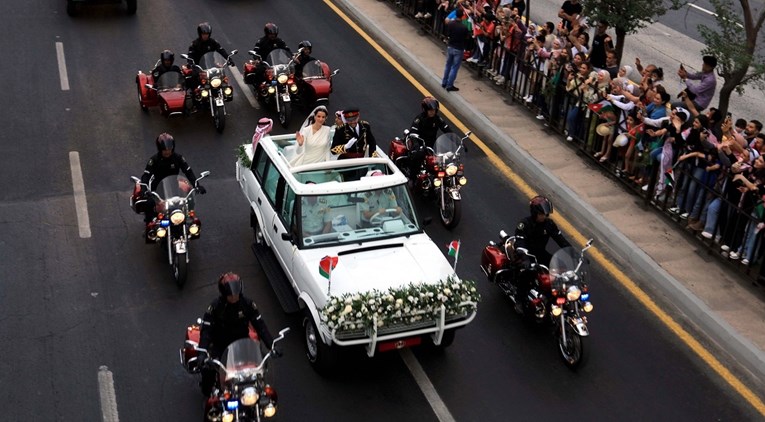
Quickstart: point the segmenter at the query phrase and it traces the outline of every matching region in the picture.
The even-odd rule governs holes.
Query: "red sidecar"
[[[299,87],[298,92],[301,98],[302,104],[307,107],[311,107],[320,103],[328,103],[330,94],[332,91],[332,77],[338,73],[339,69],[331,71],[327,64],[319,60],[315,60],[304,64],[302,77],[297,79]]]
[[[163,73],[156,82],[151,74],[145,74],[139,71],[136,77],[139,104],[142,110],[147,111],[149,107],[159,106],[161,114],[167,117],[172,116],[185,114],[185,99],[186,95],[185,84],[186,76],[180,72],[170,71]]]

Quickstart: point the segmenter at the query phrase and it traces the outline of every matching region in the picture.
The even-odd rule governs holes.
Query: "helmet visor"
[[[239,295],[242,290],[242,284],[241,280],[233,280],[227,282],[223,284],[222,291],[225,296],[230,296]]]
[[[536,207],[539,212],[544,214],[548,216],[552,213],[552,206],[550,202],[545,200],[546,201],[541,201]]]

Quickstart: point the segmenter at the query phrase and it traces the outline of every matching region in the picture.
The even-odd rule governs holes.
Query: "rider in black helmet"
[[[203,55],[209,52],[216,51],[224,57],[228,57],[228,53],[216,40],[211,37],[212,30],[211,25],[207,22],[201,22],[197,28],[198,38],[194,39],[191,44],[188,51],[188,55],[197,65]],[[234,66],[233,60],[229,60],[229,65]]]
[[[444,133],[452,133],[451,129],[444,119],[439,114],[440,103],[434,97],[428,96],[421,101],[421,107],[422,111],[415,118],[410,129],[410,133],[416,134],[424,141],[426,146],[433,148],[436,140],[439,129]]]
[[[550,237],[557,243],[560,249],[571,245],[565,238],[557,226],[549,217],[553,212],[553,207],[551,202],[545,196],[536,196],[529,202],[530,212],[530,216],[523,219],[518,223],[515,233],[516,237],[516,250],[521,247],[537,258],[538,263],[548,265],[552,255],[547,251],[546,247]]]
[[[302,79],[303,73],[303,69],[304,65],[316,59],[311,56],[312,50],[312,43],[307,40],[302,40],[298,45],[298,53],[294,59],[295,63],[295,76]]]
[[[266,67],[264,61],[268,60],[268,56],[274,49],[284,49],[291,55],[290,49],[282,39],[278,37],[279,30],[276,24],[270,22],[264,25],[264,35],[262,38],[258,39],[254,47],[254,51],[259,55],[261,60],[257,68],[257,81],[256,86],[260,85],[264,78]]]
[[[248,337],[250,324],[268,350],[272,347],[273,339],[254,301],[243,294],[243,285],[239,276],[231,271],[221,275],[218,280],[219,296],[210,303],[204,316],[201,328],[199,347],[206,349],[210,357],[219,359],[221,354],[228,345],[239,339]],[[209,396],[214,386],[217,373],[215,369],[205,366],[202,371],[202,380],[201,384],[202,392],[205,396]],[[203,351],[198,357],[199,362],[204,362],[208,358]],[[280,355],[279,351],[274,351],[275,357]]]
[[[191,183],[195,182],[197,178],[190,166],[182,155],[174,152],[175,146],[175,142],[173,136],[168,133],[162,133],[156,138],[155,142],[158,152],[149,159],[144,172],[141,178],[141,183],[147,184],[151,181],[150,189],[154,191],[161,180],[168,176],[178,175],[181,170]],[[145,222],[149,223],[156,217],[156,213],[152,196],[147,196],[148,203],[145,214]],[[203,186],[197,185],[198,193],[205,194],[206,190]],[[142,187],[142,193],[146,194],[144,186]]]
[[[176,72],[181,73],[181,68],[174,64],[174,53],[170,50],[165,49],[160,55],[160,60],[156,67],[151,72],[155,84],[157,84],[159,77],[163,74],[167,72]]]

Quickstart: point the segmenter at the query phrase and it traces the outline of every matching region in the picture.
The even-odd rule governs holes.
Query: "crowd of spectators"
[[[678,78],[686,86],[681,92],[667,92],[664,70],[652,64],[643,65],[638,57],[633,64],[620,65],[607,21],[587,22],[580,0],[564,0],[558,14],[559,20],[538,25],[524,20],[525,0],[408,0],[414,3],[415,18],[431,26],[436,35],[445,37],[444,26],[457,18],[455,11],[462,10],[460,19],[473,35],[462,58],[492,81],[526,103],[547,124],[562,131],[567,141],[576,143],[606,168],[672,215],[688,229],[719,248],[724,257],[749,265],[761,259],[764,251],[759,233],[764,221],[765,167],[765,139],[760,121],[723,116],[711,104],[716,89],[715,68],[717,62],[714,56],[703,56],[700,72],[692,72],[681,66],[666,78]]]

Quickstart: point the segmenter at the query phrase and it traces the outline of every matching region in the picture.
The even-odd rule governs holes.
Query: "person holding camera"
[[[696,111],[701,111],[708,107],[712,100],[716,89],[716,78],[714,74],[714,70],[717,64],[716,56],[703,56],[702,72],[690,73],[685,69],[682,63],[677,73],[680,78],[686,83],[686,88],[677,96],[683,100],[672,106],[684,106],[687,100],[691,102]]]

